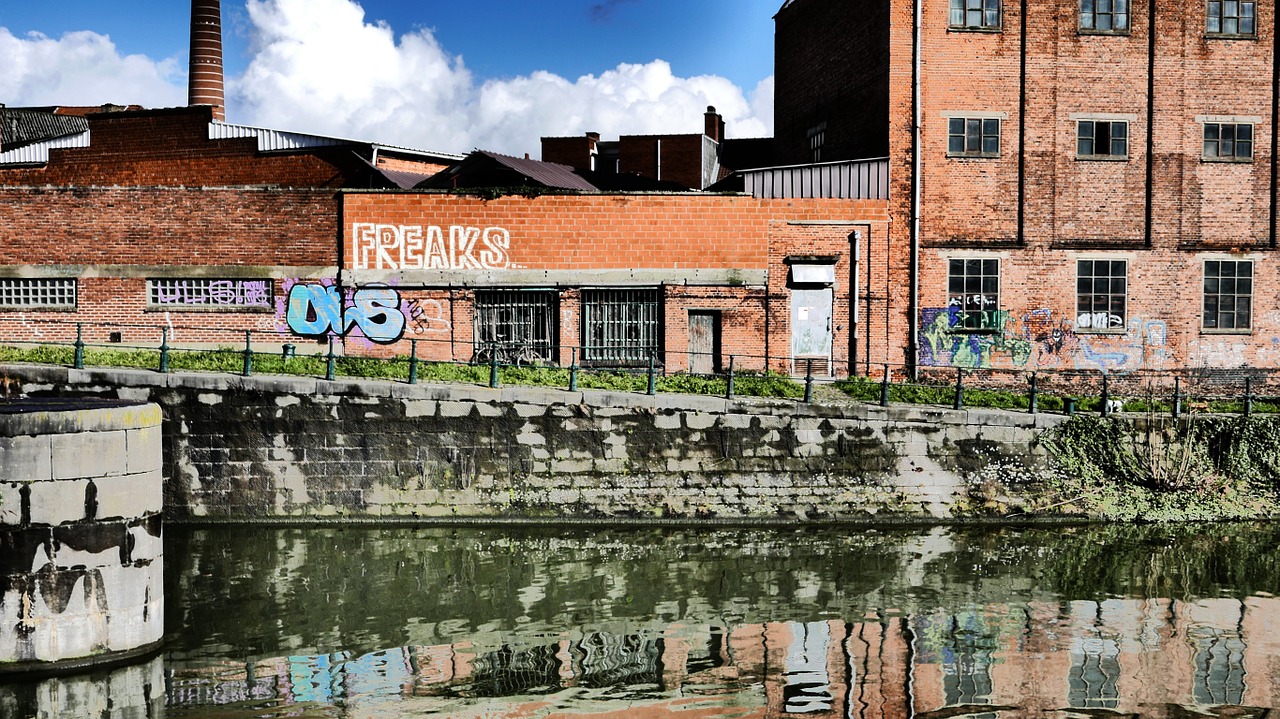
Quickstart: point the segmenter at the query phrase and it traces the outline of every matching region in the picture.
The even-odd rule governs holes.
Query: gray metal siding
[[[867,160],[760,169],[744,171],[744,190],[758,199],[813,198],[868,199],[888,199],[889,167],[887,159]]]

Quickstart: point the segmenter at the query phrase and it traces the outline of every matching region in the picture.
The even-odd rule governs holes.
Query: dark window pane
[[[1127,139],[1127,133],[1128,127],[1127,122],[1114,122],[1109,123],[1110,129],[1111,138],[1118,138]]]
[[[1091,260],[1079,260],[1077,264],[1077,273],[1080,275],[1089,275],[1093,274],[1094,262]]]
[[[951,259],[953,260],[949,260],[949,274],[953,276],[963,275],[965,267],[963,260]]]
[[[961,134],[950,135],[948,139],[948,154],[963,154],[965,149],[965,137]]]

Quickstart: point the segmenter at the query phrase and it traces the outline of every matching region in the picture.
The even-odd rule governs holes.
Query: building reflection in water
[[[1280,646],[1272,626],[1280,626],[1280,599],[1256,596],[1246,600],[1212,599],[1192,603],[1142,599],[980,606],[913,616],[877,615],[858,620],[782,621],[724,626],[671,624],[624,633],[590,631],[551,641],[486,645],[470,641],[394,648],[360,655],[289,656],[239,665],[186,666],[169,674],[169,709],[219,706],[254,700],[283,704],[343,705],[347,716],[378,716],[391,702],[405,717],[439,711],[451,716],[555,716],[558,710],[578,716],[782,717],[791,716],[873,719],[967,716],[987,719],[1057,714],[1188,716],[1177,707],[1236,705],[1233,715],[1250,715],[1243,707],[1276,707],[1277,684],[1270,678],[1280,665]]]

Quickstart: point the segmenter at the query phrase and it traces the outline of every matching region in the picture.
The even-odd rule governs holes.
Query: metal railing
[[[1121,373],[1084,370],[1017,370],[919,366],[914,373],[904,365],[874,364],[867,376],[826,377],[827,362],[741,353],[712,355],[713,373],[693,374],[671,368],[695,366],[692,359],[708,355],[647,347],[641,360],[603,367],[582,360],[601,354],[589,345],[532,346],[519,342],[466,342],[455,339],[410,338],[394,345],[408,348],[408,354],[392,354],[386,345],[355,346],[357,340],[334,337],[308,340],[268,330],[0,318],[0,362],[32,362],[80,368],[95,366],[147,369],[159,372],[208,371],[243,375],[266,374],[379,379],[415,384],[425,381],[470,383],[495,387],[512,384],[641,392],[676,392],[724,396],[773,396],[813,403],[817,386],[840,391],[826,396],[876,404],[910,403],[954,408],[989,407],[1028,412],[1095,413],[1105,416],[1119,412],[1161,413],[1177,417],[1187,413],[1280,413],[1280,369],[1196,368],[1173,370],[1143,370]]]

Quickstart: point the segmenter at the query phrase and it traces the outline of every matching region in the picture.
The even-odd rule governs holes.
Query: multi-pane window
[[[1000,120],[993,118],[973,118],[953,117],[948,119],[948,141],[947,152],[950,157],[998,157],[1000,152]]]
[[[1127,284],[1127,262],[1123,260],[1078,260],[1077,265],[1077,317],[1076,326],[1078,330],[1095,332],[1124,331],[1126,324]]]
[[[1254,36],[1256,32],[1256,17],[1257,3],[1253,0],[1210,0],[1207,4],[1206,34],[1214,35]]]
[[[475,341],[478,349],[492,349],[499,360],[513,360],[532,359],[547,361],[553,359],[558,335],[556,321],[557,293],[549,291],[523,290],[491,290],[477,292],[475,298]]]
[[[1253,261],[1215,260],[1206,260],[1204,264],[1203,305],[1203,328],[1219,330],[1247,330],[1251,328],[1253,277]]]
[[[1128,121],[1092,120],[1080,120],[1078,124],[1077,143],[1077,156],[1081,158],[1128,158]]]
[[[1102,33],[1114,32],[1123,33],[1129,31],[1129,0],[1080,0],[1080,11],[1079,26],[1081,30]]]
[[[825,142],[825,132],[826,126],[825,123],[810,129],[808,133],[808,139],[810,151],[810,158],[812,163],[820,163],[822,159]]]
[[[148,279],[148,302],[150,306],[177,307],[216,307],[230,309],[269,309],[274,307],[273,296],[273,282],[269,279],[212,279],[200,278],[178,279]]]
[[[1246,123],[1223,123],[1205,122],[1203,134],[1203,159],[1210,160],[1247,161],[1253,159],[1253,125]]]
[[[0,307],[8,307],[30,309],[74,309],[77,304],[77,279],[0,279]]]
[[[1001,11],[1000,0],[950,0],[949,26],[954,29],[999,29],[1001,25]]]
[[[598,290],[584,290],[582,296],[582,353],[584,361],[606,364],[644,364],[659,353],[660,305],[659,289],[602,289]]]
[[[995,259],[953,259],[949,261],[948,286],[948,306],[954,311],[953,330],[993,331],[998,329],[999,288],[999,261]]]

